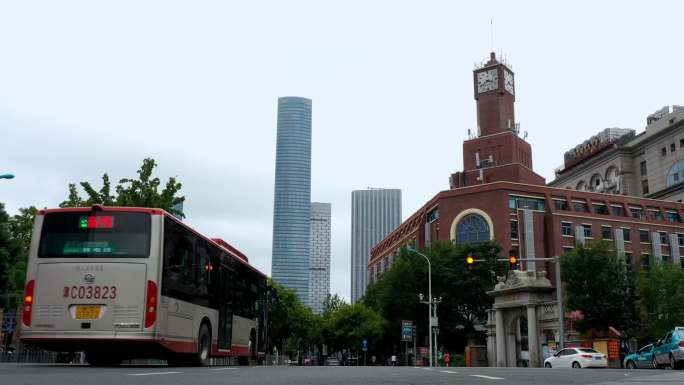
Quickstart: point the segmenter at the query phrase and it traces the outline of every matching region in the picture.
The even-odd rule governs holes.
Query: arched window
[[[470,243],[488,241],[490,240],[490,229],[486,220],[481,216],[477,214],[467,214],[458,224],[456,230],[456,243]]]
[[[587,190],[587,187],[585,182],[583,181],[579,181],[576,186],[576,190],[581,191],[583,191]]]
[[[667,187],[683,182],[684,182],[684,160],[679,160],[668,170],[666,181]]]

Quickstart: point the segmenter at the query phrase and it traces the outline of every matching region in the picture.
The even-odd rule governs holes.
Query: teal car
[[[665,366],[675,370],[683,368],[684,362],[684,327],[675,327],[674,329],[666,333],[665,336],[654,345],[654,353],[653,362],[654,366],[659,367]]]
[[[635,353],[630,354],[625,357],[623,361],[625,368],[630,369],[635,369],[654,368],[653,362],[653,358],[654,344],[648,344],[641,348]]]

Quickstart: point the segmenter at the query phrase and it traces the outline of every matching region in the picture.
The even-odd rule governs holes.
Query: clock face
[[[477,73],[477,81],[478,93],[480,93],[489,91],[494,90],[498,88],[498,73],[497,69],[492,69],[484,71]]]
[[[514,95],[514,80],[513,75],[510,71],[504,70],[504,84],[506,91],[507,91],[513,95]]]

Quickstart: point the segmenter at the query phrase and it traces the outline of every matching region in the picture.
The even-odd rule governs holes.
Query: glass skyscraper
[[[325,301],[330,292],[330,255],[331,233],[331,203],[325,203],[311,202],[311,228],[310,261],[309,268],[310,272],[309,289],[309,307],[317,314],[321,314],[324,310]]]
[[[280,97],[278,101],[277,136],[274,211],[272,257],[272,279],[287,288],[295,290],[302,303],[308,304],[311,203],[310,198],[311,176],[311,131],[312,103],[310,99],[298,97]]]
[[[351,303],[357,302],[365,293],[368,280],[368,265],[371,248],[393,230],[401,223],[401,190],[395,189],[370,188],[366,190],[357,190],[352,192],[352,223],[351,246]]]

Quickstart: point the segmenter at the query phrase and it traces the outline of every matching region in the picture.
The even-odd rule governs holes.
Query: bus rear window
[[[73,212],[51,213],[45,215],[43,223],[38,256],[42,258],[136,258],[148,257],[150,250],[151,219],[150,214],[129,212]]]

